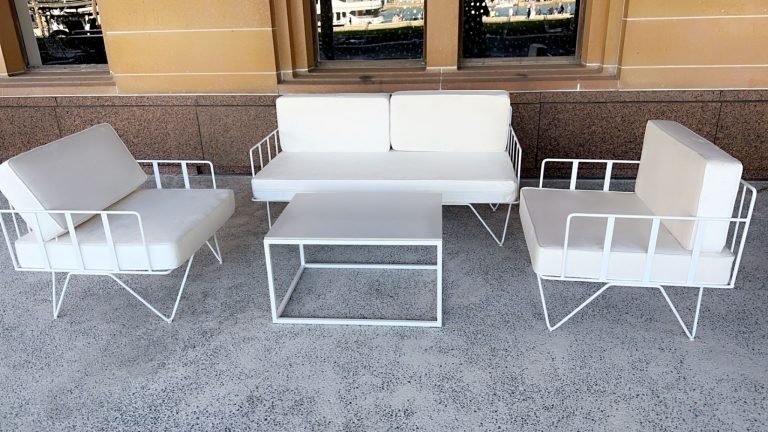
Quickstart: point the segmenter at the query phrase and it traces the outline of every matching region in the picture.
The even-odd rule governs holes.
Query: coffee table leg
[[[272,267],[272,263],[270,249],[270,244],[264,241],[264,251],[267,271],[268,283],[272,321],[273,323],[277,322],[277,309],[275,295],[273,275]]]
[[[442,322],[443,318],[442,313],[442,305],[443,301],[442,299],[443,295],[442,290],[443,263],[442,254],[442,241],[437,246],[437,261],[436,265],[437,277],[436,302],[436,311],[437,325],[442,328]]]

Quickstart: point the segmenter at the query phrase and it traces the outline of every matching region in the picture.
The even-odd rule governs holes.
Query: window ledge
[[[108,69],[104,67],[87,65],[89,66],[44,67],[32,69],[24,73],[8,77],[0,78],[0,96],[53,96],[76,95],[104,95],[117,94],[116,85]]]
[[[469,65],[456,69],[447,69],[418,67],[404,68],[318,68],[305,72],[295,72],[291,78],[285,79],[279,84],[279,93],[350,92],[391,92],[401,90],[498,89],[513,91],[582,90],[605,90],[618,89],[618,80],[614,69],[599,67],[591,67],[575,64],[539,64],[499,65]]]

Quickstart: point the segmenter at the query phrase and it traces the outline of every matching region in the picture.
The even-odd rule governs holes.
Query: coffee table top
[[[438,193],[343,192],[345,193],[297,193],[284,210],[265,237],[265,242],[306,241],[354,243],[403,243],[434,242],[442,241],[442,196]]]

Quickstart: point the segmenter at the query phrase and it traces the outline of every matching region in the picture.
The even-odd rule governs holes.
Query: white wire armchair
[[[0,210],[0,223],[6,246],[15,270],[51,273],[53,318],[59,317],[64,296],[74,275],[108,276],[168,324],[174,319],[197,250],[205,244],[220,264],[222,258],[216,233],[234,211],[234,199],[231,191],[217,189],[212,165],[209,161],[155,160],[133,161],[122,143],[109,125],[100,125],[31,151],[5,162],[0,175],[0,187],[12,207],[7,210]],[[117,275],[167,275],[185,264],[185,269],[171,313],[163,314]],[[51,161],[52,154],[63,160],[82,158],[81,150],[92,148],[93,144],[106,147],[93,157],[102,159],[82,169],[53,173],[43,181],[35,179]],[[207,166],[211,173],[212,189],[193,189],[188,171],[189,166]],[[163,187],[160,168],[167,165],[181,167],[184,189]],[[155,189],[138,188],[147,178],[138,164],[152,166]],[[19,193],[37,193],[37,202],[23,201]],[[61,209],[62,202],[74,205],[81,202],[82,208]],[[118,184],[124,196],[113,199]],[[70,191],[72,184],[79,184],[83,190]],[[57,288],[61,274],[65,275],[59,292]],[[55,202],[49,198],[70,194]],[[24,203],[24,208],[13,208],[14,203]],[[102,197],[106,193],[110,194],[107,202]],[[9,175],[19,177],[16,183]]]
[[[658,288],[689,340],[696,337],[704,289],[733,289],[735,285],[756,200],[756,188],[739,178],[742,164],[678,124],[651,121],[648,128],[653,141],[648,145],[648,131],[641,161],[577,159],[548,159],[544,161],[538,188],[524,188],[521,192],[521,219],[538,284],[545,322],[550,331],[557,329],[612,286]],[[562,318],[552,323],[543,281],[599,283],[603,286]],[[698,293],[692,324],[687,326],[666,291],[665,286],[697,288]],[[638,181],[645,182],[633,192],[612,191],[612,173],[616,165],[641,165]],[[568,164],[571,172],[568,190],[544,188],[544,171],[551,163]],[[600,164],[606,169],[600,190],[577,188],[580,166]],[[684,210],[687,201],[695,202],[698,210]],[[702,211],[706,200],[719,201]],[[652,175],[657,176],[650,191],[648,178]],[[658,188],[665,181],[670,181],[666,188]],[[689,172],[687,165],[698,165]],[[664,141],[666,133],[673,139]]]

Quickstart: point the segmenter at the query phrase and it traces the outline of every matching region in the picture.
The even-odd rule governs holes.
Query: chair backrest
[[[511,122],[511,108],[508,91],[404,91],[393,93],[390,103],[390,133],[393,150],[406,151],[493,152],[505,150]]]
[[[101,124],[23,153],[0,164],[0,190],[15,210],[79,210],[100,211],[123,198],[143,184],[148,178],[112,127],[107,124]],[[67,225],[63,214],[53,215],[39,214],[40,231],[45,241],[67,232]],[[77,225],[89,219],[93,215],[73,214],[73,223]],[[34,227],[34,216],[30,214],[21,214],[30,227]]]
[[[276,108],[281,148],[287,152],[386,152],[390,150],[389,129],[389,94],[321,94],[316,95],[283,95],[276,100]]]
[[[709,141],[676,122],[652,120],[647,123],[635,191],[654,214],[668,216],[731,217],[739,187],[742,171],[742,164]],[[729,226],[727,222],[710,222],[703,225],[702,252],[720,252],[725,245]],[[680,243],[689,250],[693,249],[695,237],[695,223],[687,221],[674,221],[664,220],[664,224]]]

